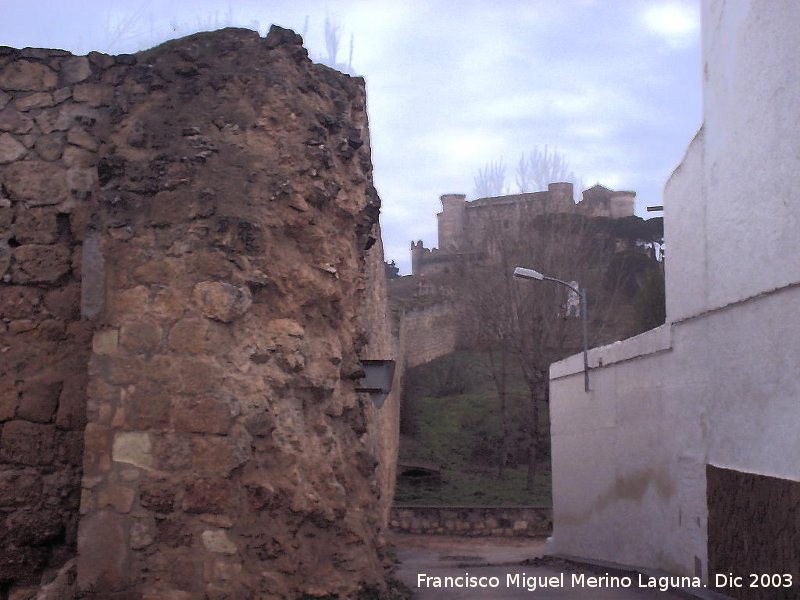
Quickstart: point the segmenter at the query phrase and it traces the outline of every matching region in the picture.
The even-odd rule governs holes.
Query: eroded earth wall
[[[309,62],[298,35],[275,27],[265,39],[250,31],[228,30],[181,39],[134,56],[84,58],[38,51],[6,51],[0,78],[7,107],[0,116],[0,156],[11,158],[2,166],[3,200],[3,347],[17,355],[22,335],[50,345],[3,365],[3,478],[27,477],[31,486],[58,486],[40,500],[60,516],[62,555],[26,558],[33,567],[3,571],[4,580],[20,586],[67,559],[77,537],[77,596],[96,598],[246,598],[355,597],[362,590],[383,588],[385,575],[380,549],[393,479],[388,463],[396,449],[396,399],[391,395],[381,414],[356,387],[362,358],[392,358],[383,284],[377,219],[380,202],[373,187],[363,81]],[[20,238],[17,227],[39,206],[56,221],[48,239]],[[26,385],[37,380],[59,392],[34,418],[24,409]],[[3,491],[5,530],[14,533],[19,515],[30,513],[29,501]],[[75,510],[80,456],[83,469],[79,517]],[[27,532],[16,547],[38,547]],[[29,447],[36,433],[38,448],[53,447],[51,456]]]

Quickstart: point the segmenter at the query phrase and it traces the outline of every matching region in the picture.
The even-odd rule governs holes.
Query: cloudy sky
[[[515,191],[513,171],[521,153],[546,146],[567,156],[571,169],[588,186],[599,182],[611,188],[637,191],[637,213],[646,217],[645,206],[660,204],[663,184],[678,162],[701,121],[699,26],[699,8],[694,0],[495,0],[177,0],[41,0],[34,5],[16,0],[0,0],[0,45],[65,48],[79,55],[94,50],[111,53],[136,52],[171,38],[228,25],[248,26],[264,34],[272,22],[305,33],[306,46],[314,57],[325,54],[324,27],[326,17],[340,24],[343,38],[339,59],[348,60],[351,35],[353,42],[353,70],[366,78],[376,186],[383,200],[382,222],[386,256],[408,273],[410,240],[422,239],[428,247],[436,245],[436,214],[440,209],[439,196],[444,193],[465,193],[472,198],[477,171],[491,161],[504,160],[511,192]]]

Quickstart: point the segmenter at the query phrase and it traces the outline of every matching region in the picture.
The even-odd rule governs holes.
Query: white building
[[[652,331],[590,352],[592,392],[584,393],[581,355],[551,365],[551,399],[554,517],[553,547],[556,553],[608,561],[713,579],[716,572],[794,573],[794,589],[778,589],[770,598],[800,598],[800,42],[800,3],[795,0],[703,1],[704,123],[664,190],[667,324]]]

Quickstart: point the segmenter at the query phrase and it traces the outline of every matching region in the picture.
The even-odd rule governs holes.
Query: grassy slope
[[[481,362],[481,357],[471,354],[458,353],[408,372],[409,401],[416,415],[412,435],[401,435],[400,460],[435,464],[441,471],[443,483],[441,487],[425,489],[399,481],[395,501],[401,503],[465,505],[551,505],[549,462],[539,465],[535,493],[531,494],[525,489],[527,464],[505,467],[502,478],[498,476],[497,460],[501,431],[499,406],[493,384]],[[519,426],[525,419],[527,403],[524,388],[518,378],[512,378],[510,403],[515,431],[513,437],[518,448],[522,446]],[[457,388],[464,384],[464,391],[440,395],[450,387]],[[543,419],[547,420],[547,406],[542,405]],[[444,385],[442,379],[456,382],[453,386]]]

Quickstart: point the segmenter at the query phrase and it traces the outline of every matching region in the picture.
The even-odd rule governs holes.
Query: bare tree
[[[333,66],[337,64],[337,57],[341,36],[341,25],[337,22],[333,21],[328,17],[325,18],[325,42],[327,54],[326,59],[327,64]]]
[[[506,185],[505,181],[506,177],[506,168],[501,158],[498,162],[490,162],[482,169],[480,169],[478,174],[474,180],[475,187],[474,192],[476,198],[493,197],[504,195],[509,193],[509,189]]]
[[[530,222],[516,223],[514,230],[507,227],[508,219],[501,219],[499,211],[496,218],[490,218],[486,231],[487,259],[479,264],[464,265],[460,276],[464,326],[472,332],[473,339],[479,339],[487,357],[498,395],[504,438],[501,452],[507,452],[509,403],[508,376],[511,361],[518,368],[527,389],[527,407],[528,457],[527,488],[534,491],[539,456],[537,449],[541,443],[544,426],[540,408],[547,399],[548,371],[551,363],[576,352],[581,348],[580,318],[569,309],[566,289],[546,283],[520,282],[512,279],[513,267],[518,265],[531,267],[558,278],[576,282],[589,290],[590,343],[612,340],[620,329],[615,322],[621,300],[619,283],[609,279],[609,267],[614,251],[614,239],[608,239],[593,227],[593,220],[572,213],[539,215]]]
[[[520,193],[540,191],[546,189],[549,183],[558,182],[572,182],[575,178],[574,174],[570,169],[566,157],[557,150],[549,151],[546,145],[542,151],[537,145],[528,155],[522,154],[516,170],[516,180]]]
[[[516,182],[519,193],[533,192],[545,190],[549,183],[560,182],[572,182],[575,189],[579,191],[583,187],[581,179],[575,177],[565,156],[557,150],[550,151],[546,145],[543,150],[536,146],[526,155],[523,151],[516,169]],[[511,193],[506,183],[506,168],[502,160],[495,162],[489,162],[478,174],[474,180],[476,197],[493,197]]]

